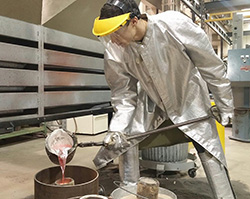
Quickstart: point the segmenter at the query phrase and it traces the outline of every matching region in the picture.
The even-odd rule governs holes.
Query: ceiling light
[[[244,8],[246,9],[241,9],[242,12],[249,11],[250,11],[250,8]]]

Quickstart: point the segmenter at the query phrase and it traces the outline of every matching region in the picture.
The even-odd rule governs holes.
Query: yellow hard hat
[[[130,14],[132,13],[128,13],[109,18],[103,19],[98,19],[101,17],[97,17],[94,22],[94,27],[93,25],[92,33],[96,36],[105,36],[112,33],[116,31],[122,26],[126,24],[129,19],[130,21]]]

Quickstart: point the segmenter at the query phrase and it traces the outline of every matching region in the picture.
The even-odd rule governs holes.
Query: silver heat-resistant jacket
[[[141,43],[132,43],[125,48],[110,44],[105,53],[105,72],[107,81],[111,89],[112,95],[112,102],[115,112],[110,125],[110,131],[117,131],[129,134],[148,131],[156,128],[168,118],[174,123],[178,123],[208,115],[210,106],[211,107],[208,88],[212,93],[216,104],[221,112],[228,113],[233,113],[233,101],[230,83],[226,76],[224,63],[221,60],[215,53],[205,32],[187,17],[179,12],[172,11],[169,11],[152,16],[148,16],[148,25],[146,35]],[[226,161],[213,118],[205,121],[192,124],[180,128],[186,135],[196,141],[226,166]],[[107,163],[108,159],[103,158],[101,155],[104,149],[103,147],[97,155],[94,161],[97,167],[102,167]],[[106,156],[109,152],[105,151]]]

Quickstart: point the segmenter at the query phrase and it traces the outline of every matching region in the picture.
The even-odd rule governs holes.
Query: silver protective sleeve
[[[226,113],[233,113],[233,99],[231,87],[231,83],[227,77],[226,71],[226,67],[223,62],[218,56],[215,52],[209,40],[207,35],[200,27],[195,24],[190,20],[183,20],[176,26],[171,28],[170,32],[178,38],[183,44],[185,48],[186,53],[190,58],[201,75],[202,79],[207,83],[209,89],[213,95],[216,104],[219,108],[221,112]],[[189,34],[193,32],[195,34]]]

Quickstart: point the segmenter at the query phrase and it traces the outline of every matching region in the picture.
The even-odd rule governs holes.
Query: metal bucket
[[[130,192],[135,193],[137,193],[137,185],[133,186],[129,185],[131,186],[127,186],[121,187],[124,188],[123,189],[118,188],[114,190],[111,194],[112,199],[122,199],[126,197],[131,195],[132,197],[133,195],[129,193]],[[161,187],[160,186],[159,191],[158,199],[177,199],[177,196],[172,192],[168,190]],[[135,197],[134,195],[135,199],[136,199],[136,195]],[[128,191],[130,191],[128,192],[126,192]],[[128,190],[126,191],[125,191],[126,190]]]
[[[90,195],[88,195],[75,197],[67,198],[70,199],[108,199],[108,197],[100,195],[92,194]]]
[[[69,177],[74,179],[75,185],[59,186],[54,184],[56,180],[61,179],[61,169],[58,165],[57,167],[53,167],[45,169],[37,173],[34,180],[35,186],[34,191],[35,199],[66,199],[77,196],[82,196],[90,194],[98,194],[99,188],[99,173],[92,169],[86,167],[78,166],[66,166],[65,173],[65,177]]]
[[[235,116],[233,121],[232,130],[232,136],[229,136],[229,138],[240,141],[245,142],[250,142],[250,109],[248,108],[244,108],[238,109],[240,108],[235,108],[234,112],[234,116]]]
[[[99,195],[86,195],[80,198],[81,199],[109,199],[107,197]]]

